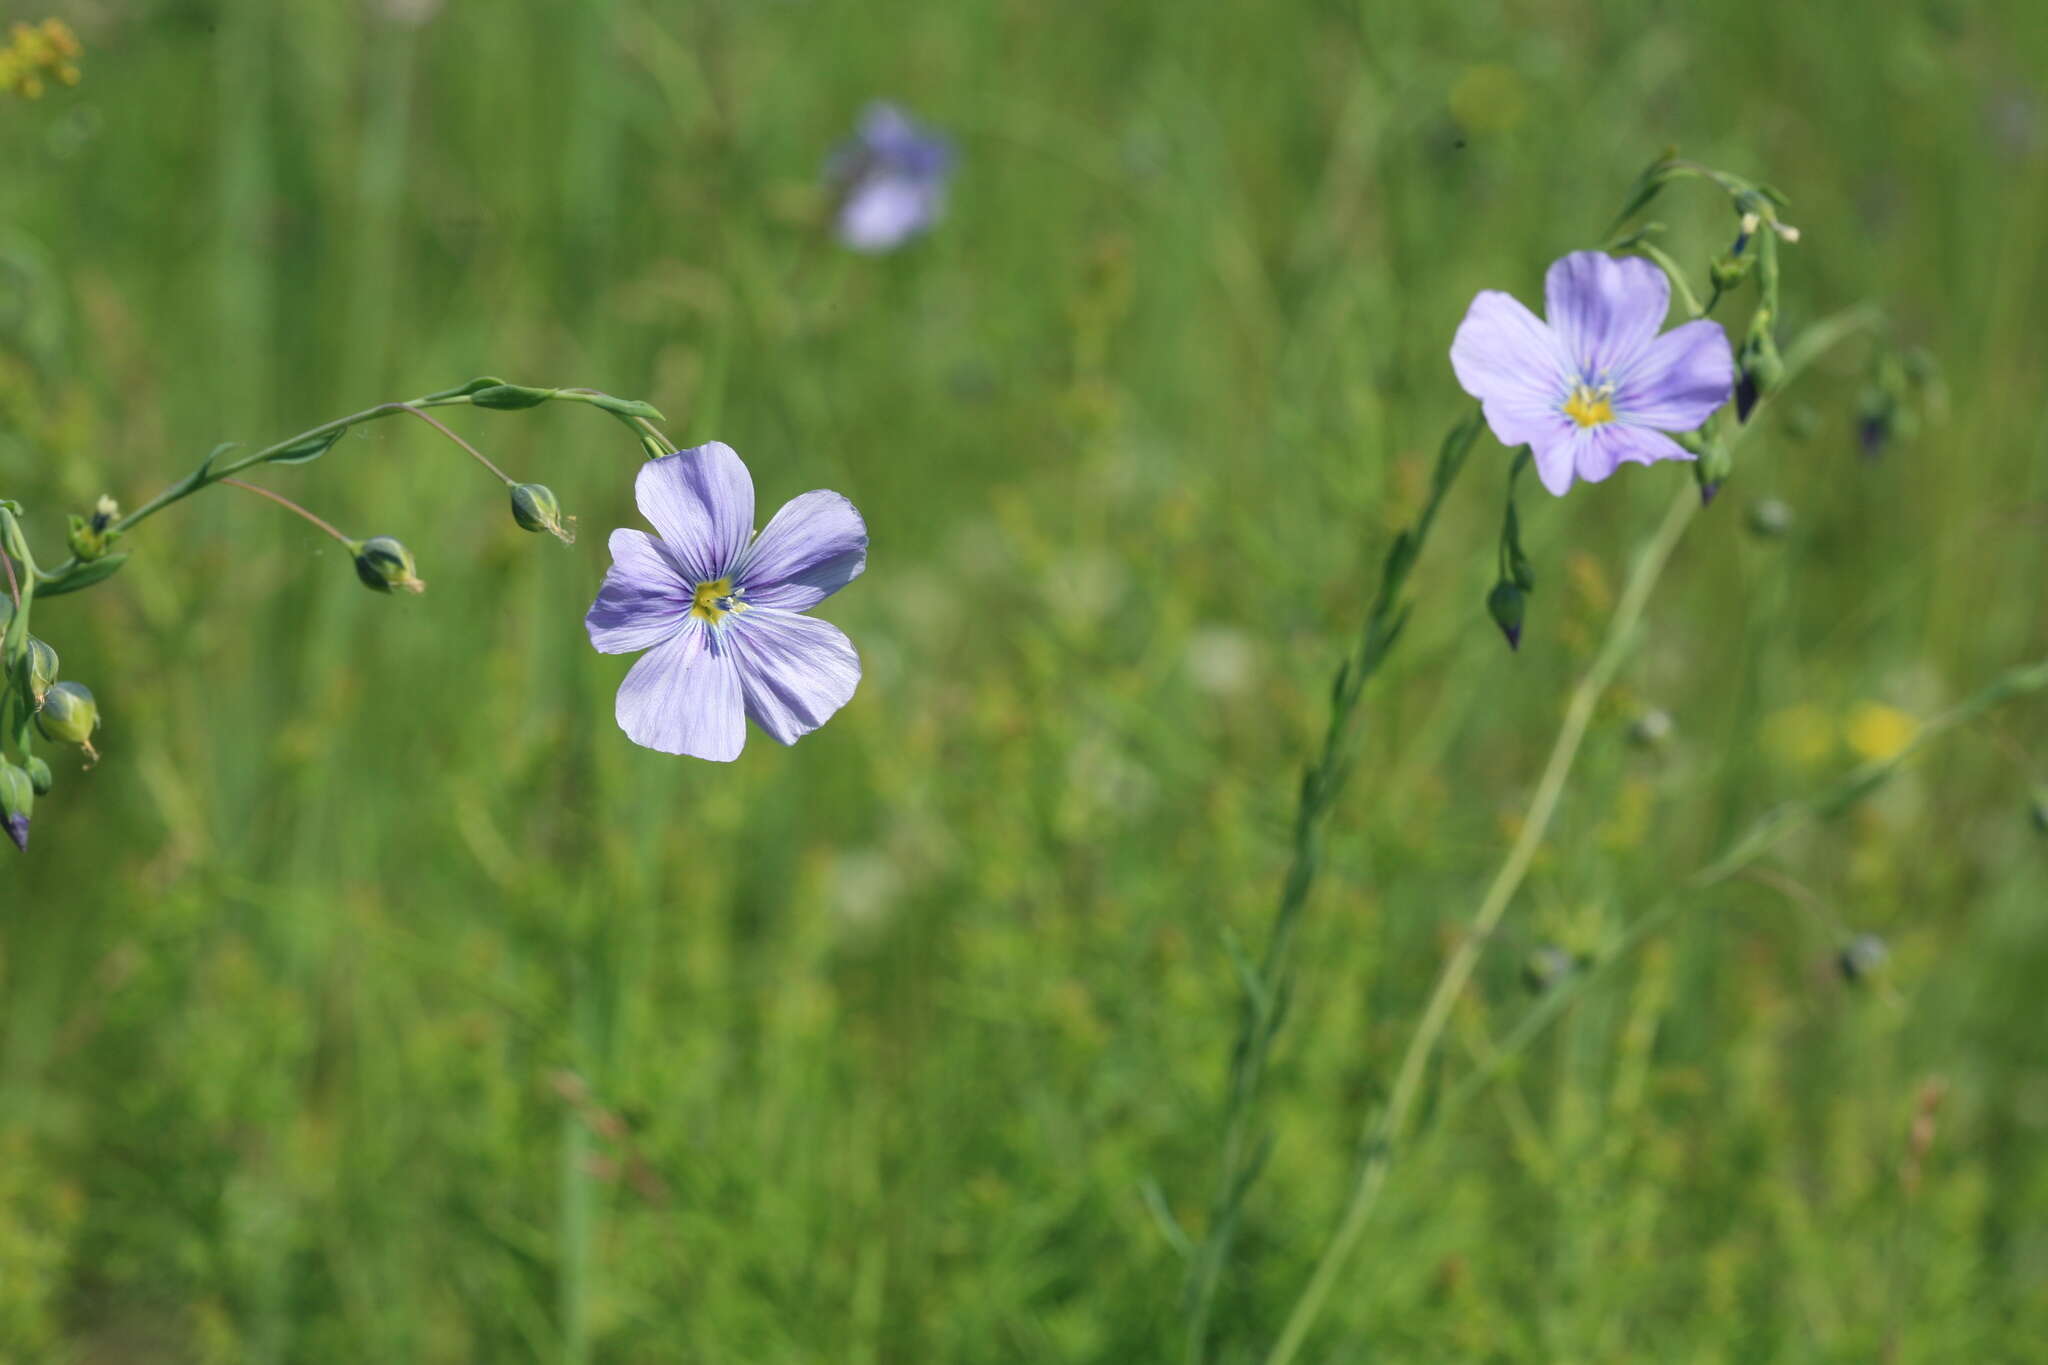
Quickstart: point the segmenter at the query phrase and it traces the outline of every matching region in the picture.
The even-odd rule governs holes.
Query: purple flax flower
[[[1669,305],[1669,280],[1647,260],[1583,250],[1554,262],[1546,276],[1546,323],[1505,292],[1479,292],[1455,335],[1450,355],[1459,384],[1482,404],[1487,422],[1503,445],[1530,445],[1541,482],[1559,496],[1579,477],[1594,483],[1605,479],[1622,463],[1695,458],[1664,433],[1695,430],[1728,399],[1734,382],[1734,361],[1723,330],[1713,321],[1694,320],[1658,336]]]
[[[840,191],[836,220],[837,235],[846,246],[862,252],[888,252],[931,227],[942,212],[954,154],[950,142],[917,126],[896,106],[879,102],[867,107],[855,136],[840,147],[828,162],[827,177]]]
[[[786,502],[757,537],[753,534],[754,492],[748,469],[729,446],[714,442],[644,463],[636,481],[638,508],[661,536],[622,527],[610,536],[612,565],[585,620],[593,646],[602,653],[647,652],[633,666],[617,693],[616,720],[633,742],[661,751],[719,761],[733,761],[743,748],[746,716],[784,745],[817,728],[852,697],[862,672],[859,657],[842,631],[803,613],[864,571],[868,539],[863,520],[846,497],[818,489]]]

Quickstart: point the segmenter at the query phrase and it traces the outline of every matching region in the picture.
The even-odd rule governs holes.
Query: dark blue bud
[[[1525,595],[1512,581],[1504,579],[1496,583],[1487,598],[1487,609],[1512,648],[1518,650],[1524,617]]]
[[[26,852],[35,793],[30,777],[23,769],[4,759],[0,759],[0,823],[4,823],[7,834],[19,850]]]

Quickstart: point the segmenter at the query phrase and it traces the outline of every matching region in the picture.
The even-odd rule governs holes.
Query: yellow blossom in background
[[[61,20],[50,18],[37,25],[17,22],[10,26],[4,45],[0,45],[0,88],[28,99],[38,98],[44,91],[46,81],[53,80],[64,85],[76,85],[82,76],[76,62],[83,49],[73,33]]]
[[[1844,736],[1851,750],[1860,758],[1873,762],[1888,760],[1896,756],[1910,744],[1918,730],[1918,721],[1908,713],[1882,703],[1865,701],[1852,708],[1844,724]]]
[[[1773,712],[1762,723],[1762,736],[1765,749],[1779,763],[1796,767],[1814,767],[1828,759],[1835,749],[1838,736],[1833,718],[1820,707],[1804,703]]]

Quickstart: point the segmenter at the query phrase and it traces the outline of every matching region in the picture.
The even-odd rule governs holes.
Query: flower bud
[[[110,496],[102,495],[89,519],[73,513],[69,518],[68,545],[73,555],[82,562],[91,562],[104,556],[113,542],[122,534],[114,525],[121,515],[118,503]]]
[[[1738,420],[1746,422],[1759,401],[1777,388],[1784,378],[1784,366],[1769,328],[1767,324],[1752,327],[1741,349],[1738,360],[1740,374],[1735,395]]]
[[[1732,457],[1724,443],[1716,442],[1708,447],[1694,463],[1695,476],[1699,486],[1702,504],[1707,505],[1711,503],[1722,485],[1732,472]]]
[[[1518,649],[1523,624],[1525,596],[1512,580],[1504,579],[1496,583],[1487,598],[1487,608],[1494,621],[1503,633],[1512,649]]]
[[[1675,728],[1673,719],[1667,711],[1659,708],[1645,709],[1631,724],[1628,733],[1628,739],[1635,746],[1647,749],[1657,749],[1665,744]]]
[[[387,593],[395,589],[416,593],[422,592],[425,585],[416,575],[413,555],[402,543],[392,537],[380,536],[353,545],[356,569],[362,582],[371,589]]]
[[[1782,538],[1790,531],[1793,520],[1792,510],[1784,501],[1773,498],[1766,498],[1753,503],[1748,510],[1748,525],[1751,532],[1761,538],[1772,539]]]
[[[1558,985],[1575,972],[1581,964],[1572,954],[1559,947],[1547,945],[1533,950],[1524,961],[1521,975],[1524,986],[1533,994],[1542,994]]]
[[[24,768],[29,778],[33,792],[38,797],[46,795],[51,791],[54,785],[54,776],[47,762],[39,756],[30,755],[25,762]]]
[[[67,681],[54,684],[46,693],[41,710],[36,715],[36,725],[46,737],[54,741],[79,745],[89,761],[96,761],[99,756],[90,741],[100,721],[97,705],[90,689],[79,683]]]
[[[1888,949],[1883,940],[1875,935],[1866,933],[1857,936],[1839,952],[1836,962],[1838,972],[1847,983],[1854,984],[1867,980],[1882,968],[1888,956]]]
[[[512,488],[510,497],[513,517],[519,526],[529,532],[548,532],[567,544],[574,543],[573,519],[564,520],[558,500],[551,489],[536,483],[524,483]]]
[[[26,852],[35,792],[27,772],[8,761],[0,758],[0,823],[4,823],[6,832],[19,850]]]
[[[34,705],[40,708],[48,691],[59,675],[59,658],[54,648],[38,637],[31,635],[28,640],[28,674],[30,693]]]

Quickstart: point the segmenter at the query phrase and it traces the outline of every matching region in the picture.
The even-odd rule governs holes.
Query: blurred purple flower
[[[1730,396],[1735,376],[1732,352],[1718,323],[1694,320],[1658,336],[1669,305],[1669,280],[1647,260],[1583,250],[1556,261],[1546,275],[1546,323],[1505,292],[1483,291],[1476,296],[1454,338],[1450,356],[1459,384],[1481,402],[1487,422],[1503,445],[1530,445],[1539,477],[1552,494],[1563,495],[1578,477],[1594,483],[1605,479],[1622,463],[1695,458],[1666,434],[1698,429]]]
[[[868,540],[863,520],[847,498],[821,489],[786,502],[758,536],[753,535],[754,491],[748,470],[731,447],[714,442],[644,463],[635,484],[638,507],[660,536],[622,527],[610,536],[613,563],[585,620],[593,646],[602,653],[648,652],[631,668],[616,697],[616,721],[633,742],[661,751],[719,761],[735,760],[743,748],[746,717],[784,745],[819,727],[853,696],[861,674],[860,658],[842,631],[802,613],[861,574]]]
[[[827,177],[840,193],[835,227],[843,244],[860,252],[890,251],[933,226],[942,212],[954,157],[950,141],[918,126],[896,106],[878,102],[866,108],[855,136],[840,146],[828,162]]]

